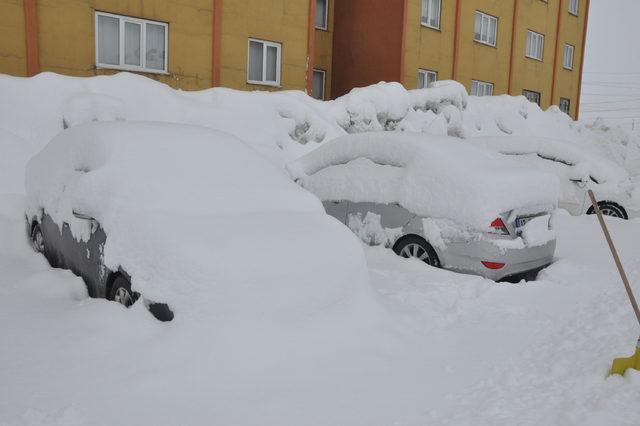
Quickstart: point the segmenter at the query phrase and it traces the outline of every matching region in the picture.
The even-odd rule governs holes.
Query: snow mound
[[[345,136],[327,143],[288,166],[291,175],[304,186],[323,200],[348,200],[356,202],[398,203],[416,214],[433,218],[448,219],[483,231],[500,214],[514,210],[539,209],[550,211],[557,203],[559,192],[557,179],[553,176],[530,169],[519,168],[499,154],[492,153],[451,137],[438,137],[407,133],[366,133]]]
[[[63,125],[65,128],[78,125],[86,122],[97,121],[104,121],[125,120],[125,109],[124,102],[119,99],[105,94],[87,93],[81,93],[74,95],[67,99],[63,107]]]
[[[104,263],[112,272],[122,268],[131,276],[133,288],[152,300],[169,302],[178,318],[206,313],[220,319],[268,320],[273,319],[289,321],[313,316],[327,310],[344,309],[357,311],[357,306],[369,297],[366,263],[359,242],[347,229],[325,214],[318,199],[292,182],[284,172],[271,164],[235,137],[221,132],[194,126],[159,123],[127,122],[106,122],[81,125],[65,130],[31,160],[27,168],[27,214],[29,218],[41,216],[43,208],[60,227],[66,221],[76,239],[85,240],[90,236],[90,221],[74,218],[73,211],[95,218],[105,231]]]

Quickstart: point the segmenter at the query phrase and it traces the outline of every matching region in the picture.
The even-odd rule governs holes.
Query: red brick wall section
[[[335,2],[332,74],[332,98],[343,95],[355,87],[362,87],[382,81],[401,81],[403,56],[403,30],[406,2],[402,0],[343,0]]]

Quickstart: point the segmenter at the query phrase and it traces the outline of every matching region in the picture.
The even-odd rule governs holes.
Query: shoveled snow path
[[[69,272],[51,269],[42,257],[32,252],[26,243],[21,215],[22,197],[0,196],[0,424],[49,425],[175,423],[208,424],[217,422],[255,424],[259,418],[286,418],[288,424],[336,424],[585,425],[637,425],[640,421],[640,373],[631,371],[624,377],[605,377],[612,358],[629,354],[639,331],[594,217],[558,217],[559,244],[556,263],[543,272],[537,282],[522,284],[498,284],[476,277],[456,274],[401,259],[384,249],[366,248],[373,284],[391,315],[413,341],[417,353],[398,362],[396,379],[375,387],[331,385],[331,377],[308,379],[303,393],[290,402],[279,397],[290,384],[284,379],[273,378],[273,387],[241,394],[251,388],[249,383],[227,383],[229,397],[221,401],[207,392],[220,377],[181,375],[183,365],[200,359],[198,346],[175,353],[175,370],[157,369],[168,366],[153,359],[154,351],[166,349],[161,342],[166,326],[154,321],[138,303],[128,315],[116,304],[88,298],[82,281]],[[640,294],[640,222],[608,221],[633,285]],[[142,401],[127,401],[124,394],[147,395]],[[221,411],[210,408],[215,402],[233,404]],[[232,417],[210,417],[219,412],[234,413]],[[380,344],[393,344],[393,338]]]

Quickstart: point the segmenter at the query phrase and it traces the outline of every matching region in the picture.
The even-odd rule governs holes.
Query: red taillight
[[[503,268],[506,265],[503,263],[493,262],[485,261],[480,262],[487,268],[490,269],[495,270]]]
[[[496,218],[490,225],[490,231],[488,232],[492,233],[504,235],[509,235],[509,232],[502,219],[503,218]]]

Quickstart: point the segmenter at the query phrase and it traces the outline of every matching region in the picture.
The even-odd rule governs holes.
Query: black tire
[[[31,233],[31,244],[34,250],[39,253],[44,253],[45,249],[45,245],[44,238],[40,224],[37,223],[33,225]]]
[[[119,303],[124,306],[127,307],[131,306],[137,299],[136,295],[132,291],[130,282],[122,275],[117,275],[112,284],[108,296],[107,294],[107,299]]]
[[[628,216],[624,208],[616,203],[605,201],[597,203],[603,215],[608,216],[619,218],[627,220]],[[595,210],[592,205],[588,210],[586,214],[595,214]]]
[[[440,268],[441,264],[436,252],[430,244],[423,238],[416,235],[409,235],[399,239],[395,244],[393,248],[394,252],[398,255],[405,258],[414,257],[432,266]]]
[[[159,321],[166,322],[170,321],[174,318],[174,314],[166,303],[151,303],[148,309],[151,314]]]

